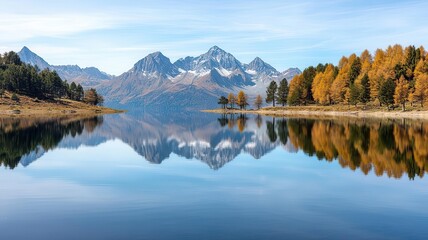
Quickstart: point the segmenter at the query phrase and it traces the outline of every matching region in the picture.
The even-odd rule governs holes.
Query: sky
[[[305,68],[320,63],[337,63],[340,57],[360,52],[367,49],[373,52],[378,48],[385,48],[389,45],[396,44],[421,46],[428,44],[428,0],[418,1],[357,1],[343,0],[311,1],[265,0],[261,1],[245,0],[221,0],[211,1],[179,0],[135,1],[97,0],[93,1],[81,0],[70,1],[56,0],[39,1],[21,0],[0,0],[0,51],[18,51],[25,45],[53,65],[76,64],[82,67],[95,66],[108,73],[118,75],[132,68],[133,64],[150,53],[160,51],[174,62],[181,57],[201,55],[215,45],[231,53],[243,63],[248,63],[258,56],[280,71],[293,67]]]

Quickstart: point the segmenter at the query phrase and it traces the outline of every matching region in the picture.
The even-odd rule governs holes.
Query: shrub
[[[15,94],[17,93],[13,93],[11,99],[14,101],[19,102],[19,97]]]

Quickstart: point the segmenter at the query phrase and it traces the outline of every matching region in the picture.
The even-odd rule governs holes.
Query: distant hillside
[[[17,53],[22,62],[36,66],[41,70],[46,69],[55,70],[61,78],[69,82],[73,82],[81,84],[85,88],[89,87],[93,87],[101,83],[112,79],[112,76],[106,73],[105,73],[94,67],[82,68],[76,65],[59,65],[57,66],[48,64],[44,59],[33,52],[27,47],[23,47],[21,51]]]

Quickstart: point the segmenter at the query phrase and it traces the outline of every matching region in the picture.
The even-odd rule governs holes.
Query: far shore
[[[415,119],[428,120],[428,110],[422,109],[411,109],[403,111],[397,109],[388,111],[378,107],[365,109],[363,107],[333,106],[297,106],[275,107],[267,107],[259,109],[240,110],[240,109],[223,108],[207,110],[201,110],[205,112],[223,114],[255,114],[268,116],[287,117],[322,117],[337,118],[341,117],[354,118],[383,118],[400,119],[404,118],[409,119]]]

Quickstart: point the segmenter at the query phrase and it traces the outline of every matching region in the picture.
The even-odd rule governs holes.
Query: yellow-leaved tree
[[[333,82],[335,78],[335,68],[332,64],[328,64],[324,72],[322,72],[318,73],[315,77],[312,85],[312,89],[314,100],[323,105],[326,105],[331,103],[330,89]]]
[[[420,102],[421,106],[423,107],[424,102],[427,100],[428,96],[428,59],[421,59],[416,66],[414,75],[415,79],[415,88],[414,92],[411,97],[410,101],[416,101]]]
[[[408,98],[409,90],[409,85],[407,81],[404,77],[403,74],[398,81],[397,80],[394,96],[394,100],[395,104],[399,104],[402,105],[402,110],[405,111],[405,104]]]

